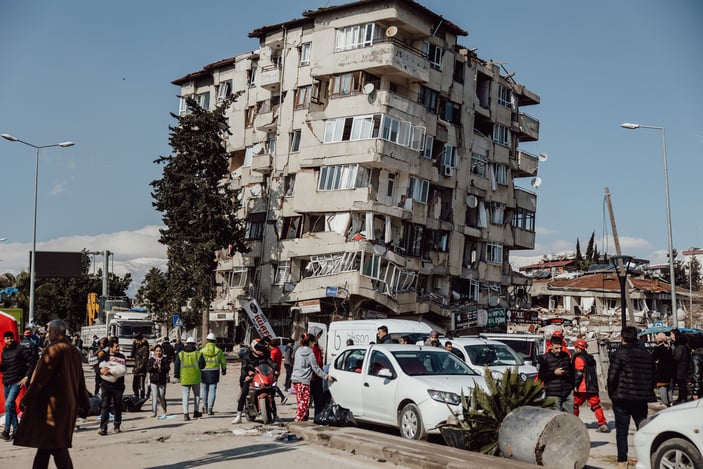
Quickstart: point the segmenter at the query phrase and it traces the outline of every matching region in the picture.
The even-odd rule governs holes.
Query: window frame
[[[300,50],[300,59],[299,66],[305,66],[310,65],[311,52],[312,42],[301,43]]]
[[[503,249],[504,247],[502,243],[492,242],[487,242],[485,245],[485,260],[487,263],[494,264],[502,265],[503,261]]]
[[[289,150],[290,153],[295,153],[300,152],[301,142],[301,129],[293,129],[289,134],[290,139]]]

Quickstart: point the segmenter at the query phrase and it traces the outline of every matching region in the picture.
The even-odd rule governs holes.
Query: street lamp
[[[626,327],[626,306],[627,302],[626,297],[626,280],[629,272],[630,262],[633,258],[632,256],[622,255],[610,256],[611,263],[614,267],[620,284],[621,304],[621,315],[622,327]]]
[[[34,193],[33,229],[32,249],[31,253],[30,272],[30,300],[28,320],[28,324],[32,326],[34,319],[35,293],[35,270],[36,248],[36,234],[37,212],[38,179],[39,161],[39,150],[44,148],[59,147],[63,148],[72,146],[75,144],[69,141],[53,144],[40,146],[27,142],[8,134],[2,133],[0,136],[8,141],[22,143],[35,149],[35,170]]]
[[[665,190],[666,203],[667,225],[669,260],[671,295],[673,328],[678,328],[677,300],[676,299],[676,287],[674,266],[673,245],[669,189],[667,156],[666,147],[665,128],[658,126],[650,126],[631,123],[624,123],[620,126],[626,129],[635,130],[640,128],[660,130],[662,138],[664,168]]]

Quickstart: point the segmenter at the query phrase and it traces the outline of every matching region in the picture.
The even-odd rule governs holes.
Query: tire
[[[415,440],[425,440],[429,437],[425,430],[420,411],[415,404],[410,403],[403,408],[400,414],[399,423],[400,435],[404,438]]]
[[[259,408],[260,408],[263,422],[266,426],[272,422],[272,414],[270,406],[267,399],[266,394],[262,394],[263,397],[259,399]]]
[[[652,455],[652,469],[663,469],[675,467],[685,469],[703,468],[703,457],[692,443],[684,439],[678,438],[673,438],[663,442]]]

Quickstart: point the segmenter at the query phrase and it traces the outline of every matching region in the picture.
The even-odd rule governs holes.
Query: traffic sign
[[[180,315],[173,315],[172,320],[173,318],[173,327],[184,327],[183,321],[180,319]]]

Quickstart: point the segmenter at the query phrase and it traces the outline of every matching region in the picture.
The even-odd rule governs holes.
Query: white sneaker
[[[233,418],[232,424],[240,424],[242,421],[242,417],[241,412],[238,412],[235,418],[234,420]]]

